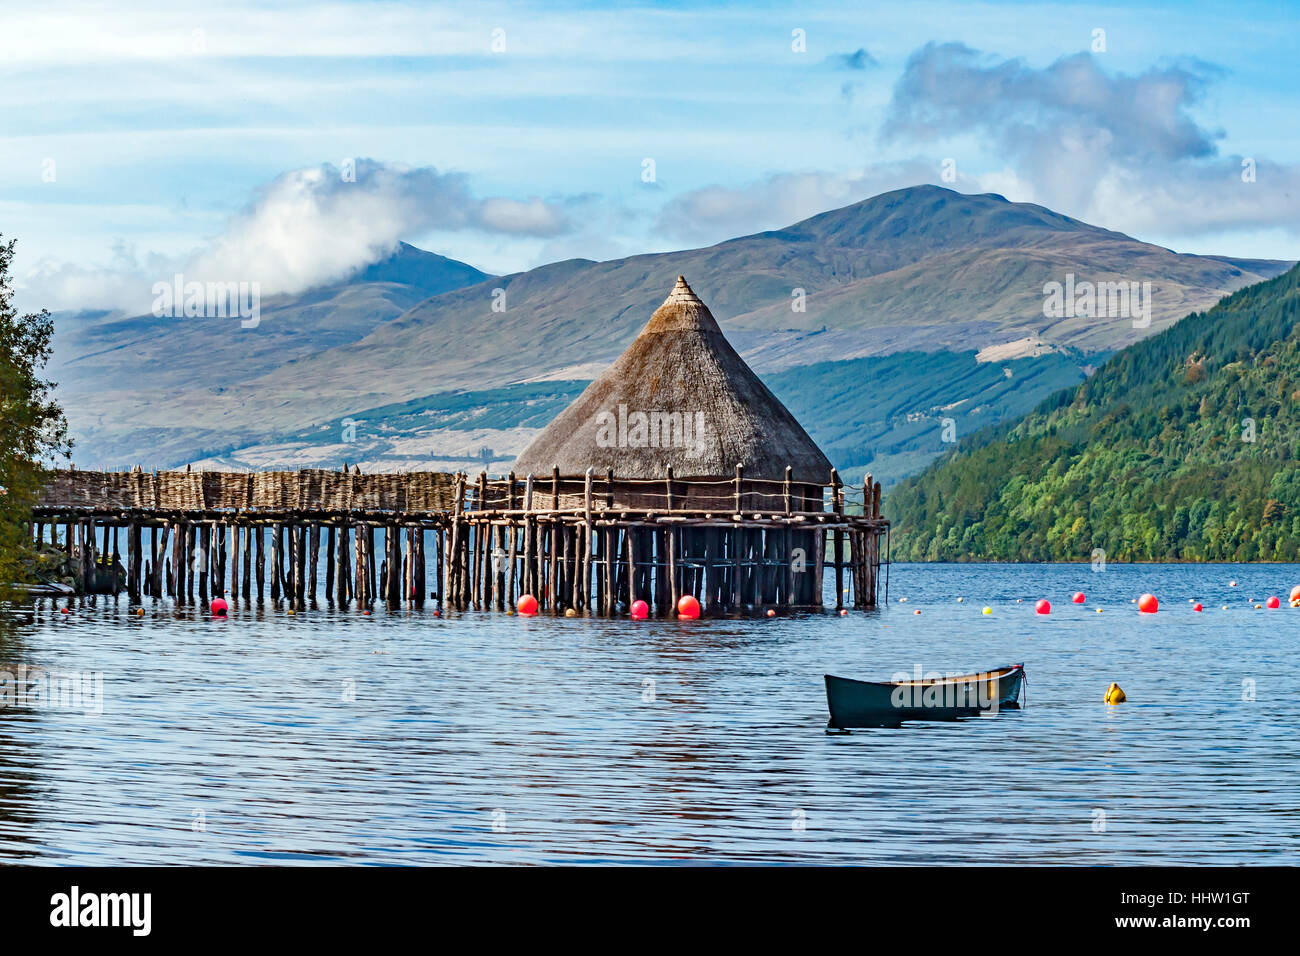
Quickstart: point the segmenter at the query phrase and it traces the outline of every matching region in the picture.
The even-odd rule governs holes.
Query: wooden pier
[[[68,549],[84,585],[103,591],[125,591],[132,602],[167,597],[182,605],[223,597],[235,604],[269,599],[299,610],[314,606],[423,606],[427,598],[446,610],[507,610],[524,594],[533,594],[548,612],[613,615],[644,599],[656,616],[671,615],[681,595],[695,595],[707,615],[770,609],[820,609],[827,566],[834,571],[836,606],[869,607],[876,603],[888,523],[880,517],[881,487],[869,477],[860,489],[845,488],[832,471],[830,487],[785,480],[749,479],[739,467],[731,480],[678,482],[669,467],[661,480],[615,479],[613,472],[497,478],[440,473],[361,474],[358,470],[275,472],[146,472],[138,469],[123,472],[51,471],[33,514],[33,538]]]

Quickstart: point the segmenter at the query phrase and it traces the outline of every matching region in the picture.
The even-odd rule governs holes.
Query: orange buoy
[[[1072,596],[1073,603],[1077,604],[1081,604],[1085,603],[1086,598],[1083,592],[1077,592]]]
[[[1290,596],[1290,601],[1300,601],[1300,584],[1291,589]]]
[[[1144,593],[1139,598],[1137,603],[1140,612],[1145,613],[1155,613],[1158,611],[1159,603],[1157,598],[1153,595],[1149,593]]]
[[[1276,609],[1280,607],[1280,599],[1276,596],[1270,596],[1266,602],[1266,606],[1270,609]]]
[[[1194,604],[1192,608],[1194,612],[1202,612],[1203,608],[1202,604],[1198,602]]]
[[[517,611],[522,615],[531,616],[537,613],[539,605],[536,597],[530,594],[524,594],[518,599],[516,607]]]
[[[648,618],[649,612],[649,605],[643,600],[637,600],[632,603],[630,610],[630,616],[635,620],[644,620]]]
[[[771,617],[777,616],[775,610],[769,608],[766,612],[766,616]]]
[[[1036,604],[1035,608],[1037,614],[1043,615],[1047,615],[1051,613],[1051,606],[1049,601],[1045,599],[1040,599]]]
[[[699,618],[701,611],[699,601],[693,596],[688,594],[681,597],[678,602],[677,606],[678,614],[680,619],[691,620]]]

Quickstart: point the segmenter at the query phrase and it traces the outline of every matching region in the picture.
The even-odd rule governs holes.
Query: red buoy
[[[1155,613],[1158,611],[1159,603],[1157,598],[1153,595],[1149,593],[1143,593],[1138,600],[1138,607],[1140,612],[1145,613]]]
[[[679,618],[687,620],[699,619],[701,608],[698,600],[693,596],[688,594],[682,596],[678,602],[677,607]]]
[[[630,610],[631,617],[635,620],[643,620],[649,617],[649,605],[643,600],[637,600],[632,603]]]
[[[228,613],[228,606],[226,601],[221,598],[215,598],[211,601],[210,608],[210,612],[215,616],[225,617]]]
[[[522,615],[531,616],[536,614],[539,606],[536,598],[530,594],[524,594],[518,600],[516,610]]]
[[[1085,603],[1086,598],[1083,592],[1076,592],[1073,596],[1072,600],[1074,604],[1081,604]]]
[[[1280,607],[1280,599],[1276,596],[1270,596],[1266,602],[1266,606],[1270,609],[1276,609]]]
[[[1051,606],[1049,601],[1045,599],[1040,599],[1036,604],[1036,613],[1043,615],[1047,615],[1051,613]]]
[[[1201,603],[1198,602],[1193,605],[1193,612],[1203,612],[1203,607]]]

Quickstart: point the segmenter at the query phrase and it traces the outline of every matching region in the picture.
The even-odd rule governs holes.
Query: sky
[[[1033,203],[1184,252],[1300,259],[1300,58],[1295,55],[1300,2],[1262,3],[667,3],[189,2],[0,2],[0,235],[19,240],[14,269],[20,307],[149,310],[151,283],[182,271],[187,280],[261,281],[264,293],[292,292],[344,277],[406,241],[502,275],[573,256],[600,259],[698,246],[790,223],[892,189],[926,182]]]

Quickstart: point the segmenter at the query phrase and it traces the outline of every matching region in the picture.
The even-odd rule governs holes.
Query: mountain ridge
[[[1016,204],[992,194],[970,196],[928,185],[888,193],[775,230],[700,248],[596,262],[575,258],[504,276],[489,277],[412,301],[419,289],[396,289],[384,282],[345,283],[268,310],[251,340],[227,330],[141,325],[113,342],[55,342],[70,402],[67,407],[87,465],[129,460],[165,435],[163,460],[179,464],[205,448],[253,446],[320,422],[434,395],[556,377],[589,378],[626,348],[680,273],[687,275],[741,355],[762,375],[824,362],[908,352],[976,351],[1046,332],[1048,346],[1092,354],[1116,349],[1261,276],[1227,257],[1184,256],[1029,204]],[[1049,327],[1042,314],[1042,283],[1075,268],[1103,278],[1124,275],[1133,266],[1161,286],[1150,331],[1082,320]],[[204,356],[204,362],[176,361],[141,340],[166,334],[173,355]],[[157,366],[143,382],[127,361],[150,360]],[[1252,268],[1281,271],[1285,263],[1255,263]],[[802,288],[804,312],[793,307]]]

